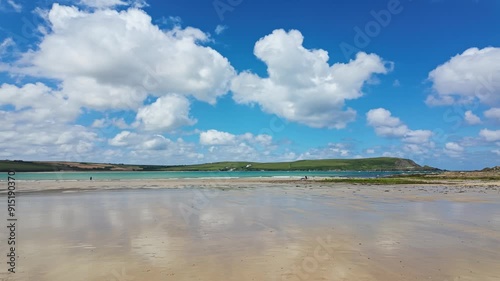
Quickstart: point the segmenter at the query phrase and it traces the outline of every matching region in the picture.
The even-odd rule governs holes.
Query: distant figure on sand
[[[90,179],[92,182],[93,179],[91,175]]]
[[[305,177],[301,178],[301,180],[307,180],[309,178],[307,176],[303,176]]]

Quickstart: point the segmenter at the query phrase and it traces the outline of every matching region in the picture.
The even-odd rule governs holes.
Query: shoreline
[[[397,184],[397,181],[403,178],[387,178],[396,180],[396,184],[391,184],[386,182],[386,178],[371,179],[361,178],[346,178],[334,179],[322,177],[312,177],[307,180],[302,180],[298,178],[267,178],[260,177],[256,178],[207,178],[143,179],[131,179],[91,180],[16,180],[16,193],[69,192],[101,191],[118,190],[146,190],[169,189],[196,188],[254,188],[261,187],[302,188],[336,188],[363,187],[363,189],[369,188],[375,190],[386,188],[394,189],[401,188],[411,188],[415,189],[432,187],[456,189],[461,190],[467,189],[481,191],[487,190],[500,192],[500,180],[454,179],[437,179],[411,182],[407,181]],[[0,196],[5,195],[8,190],[0,190]]]

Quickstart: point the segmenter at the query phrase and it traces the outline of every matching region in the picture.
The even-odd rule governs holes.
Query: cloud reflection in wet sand
[[[200,211],[186,220],[178,207],[179,202],[190,202],[193,192],[189,189],[151,190],[130,190],[72,193],[42,193],[23,196],[19,215],[22,219],[19,231],[19,273],[14,276],[0,275],[3,280],[102,280],[295,280],[303,280],[291,272],[302,265],[305,259],[312,256],[320,237],[332,236],[334,253],[329,258],[319,262],[314,271],[307,274],[307,280],[395,280],[430,278],[454,280],[458,275],[464,280],[498,280],[500,273],[494,263],[500,259],[500,237],[494,235],[499,228],[500,207],[495,201],[463,203],[427,200],[414,202],[402,199],[386,198],[359,189],[360,195],[352,195],[332,189],[285,189],[257,188],[253,189],[229,189],[213,195]],[[3,253],[5,245],[0,245],[0,249]]]

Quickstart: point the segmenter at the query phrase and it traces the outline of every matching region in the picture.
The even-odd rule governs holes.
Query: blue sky
[[[87,161],[154,164],[179,164],[234,160],[263,161],[288,161],[302,159],[393,156],[413,159],[418,163],[446,169],[477,169],[500,164],[500,5],[498,1],[471,0],[305,1],[301,0],[251,1],[246,0],[186,1],[101,0],[51,1],[0,0],[0,114],[4,124],[0,131],[0,159]]]

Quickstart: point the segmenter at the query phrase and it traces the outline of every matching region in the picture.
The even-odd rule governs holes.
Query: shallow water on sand
[[[0,280],[35,280],[39,281],[94,280],[114,281],[169,280],[500,280],[500,203],[497,196],[469,202],[422,200],[409,200],[388,195],[359,192],[355,195],[326,188],[309,188],[263,187],[262,188],[133,190],[104,191],[69,193],[40,193],[18,196],[17,261],[17,274],[6,274],[7,265],[2,261]],[[6,235],[2,230],[0,250],[3,256],[7,252]],[[0,210],[6,210],[5,197],[0,197]]]

